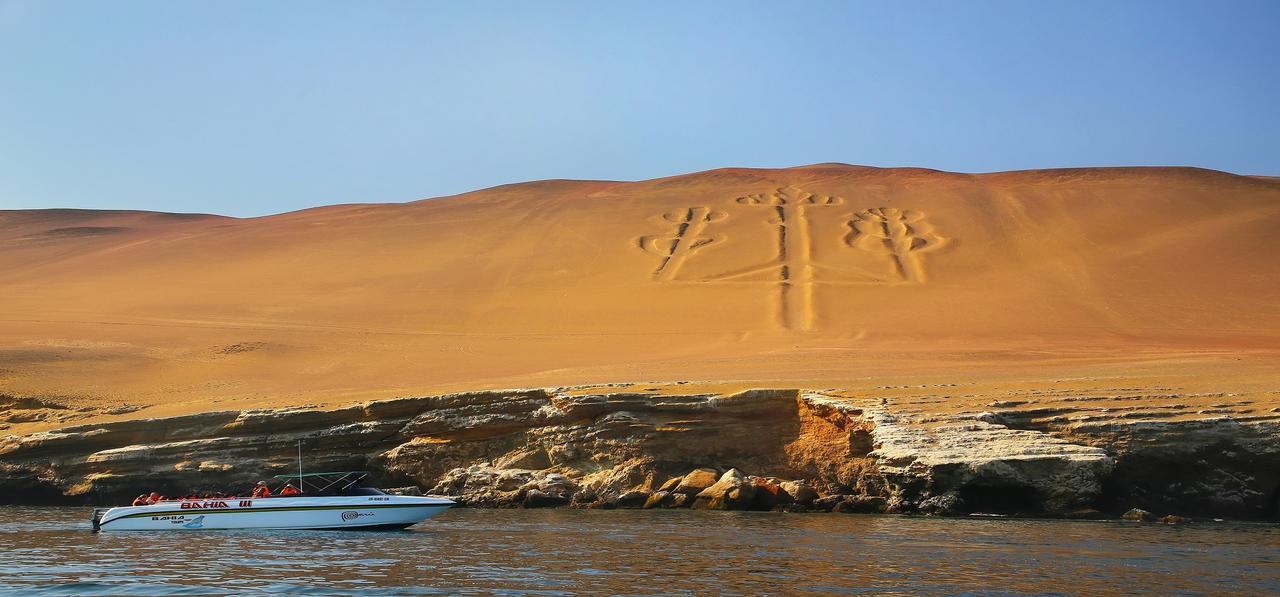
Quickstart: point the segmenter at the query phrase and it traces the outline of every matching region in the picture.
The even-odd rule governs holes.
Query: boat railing
[[[198,497],[181,497],[161,498],[156,503],[167,503],[218,500],[235,500],[266,499],[284,497],[310,497],[338,495],[359,487],[359,483],[367,477],[369,473],[362,471],[341,471],[333,472],[310,473],[299,475],[275,475],[273,479],[290,481],[297,480],[301,493],[293,495],[271,495],[259,497],[230,495],[221,495]],[[95,518],[99,517],[95,512]]]
[[[346,491],[356,486],[369,475],[364,471],[339,471],[337,472],[326,472],[301,474],[276,475],[274,479],[287,480],[297,480],[299,484],[298,489],[307,494],[331,494]]]

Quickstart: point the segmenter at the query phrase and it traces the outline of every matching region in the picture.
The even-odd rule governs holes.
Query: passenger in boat
[[[258,498],[269,497],[271,494],[270,490],[265,481],[261,481],[255,486],[251,497]]]
[[[134,506],[141,506],[148,505],[147,494],[142,494],[134,499],[131,505]]]
[[[157,492],[152,491],[147,497],[145,502],[149,505],[158,503],[165,499]]]
[[[290,483],[288,483],[278,491],[277,496],[290,496],[297,495],[301,494],[301,491],[295,487]]]

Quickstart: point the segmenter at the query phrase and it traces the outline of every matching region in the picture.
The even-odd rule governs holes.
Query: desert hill
[[[686,381],[714,386],[804,385],[890,393],[886,386],[968,383],[970,400],[984,401],[996,389],[1078,383],[1081,387],[1173,387],[1248,395],[1262,411],[1280,400],[1280,180],[1185,168],[1099,168],[972,174],[823,164],[789,169],[724,169],[641,182],[541,181],[404,204],[341,205],[257,218],[110,211],[42,210],[0,212],[0,394],[43,401],[81,413],[9,421],[14,432],[47,428],[78,417],[158,416],[257,405],[324,405],[456,389]]]

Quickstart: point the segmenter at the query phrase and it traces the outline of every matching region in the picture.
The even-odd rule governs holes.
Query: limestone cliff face
[[[103,503],[123,501],[148,488],[170,493],[245,490],[261,477],[295,471],[297,444],[301,440],[308,470],[369,469],[383,485],[415,485],[480,506],[682,507],[950,513],[991,512],[1062,515],[1093,509],[1116,513],[1135,506],[1159,512],[1245,518],[1275,518],[1280,479],[1280,424],[1272,420],[1197,419],[1188,421],[1090,420],[1010,409],[930,417],[896,410],[891,404],[854,401],[824,393],[790,389],[751,390],[735,394],[668,395],[636,392],[603,393],[563,388],[466,393],[379,401],[337,410],[284,409],[234,411],[76,427],[0,439],[0,494],[6,502]]]

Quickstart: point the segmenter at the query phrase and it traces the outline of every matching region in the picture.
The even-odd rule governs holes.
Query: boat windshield
[[[329,472],[286,475],[276,475],[274,479],[290,481],[297,481],[303,494],[310,495],[385,495],[382,491],[376,488],[359,485],[369,474],[365,471],[341,471],[339,472]]]
[[[387,495],[383,491],[375,487],[363,486],[356,486],[343,491],[337,495],[349,496],[372,495]]]

